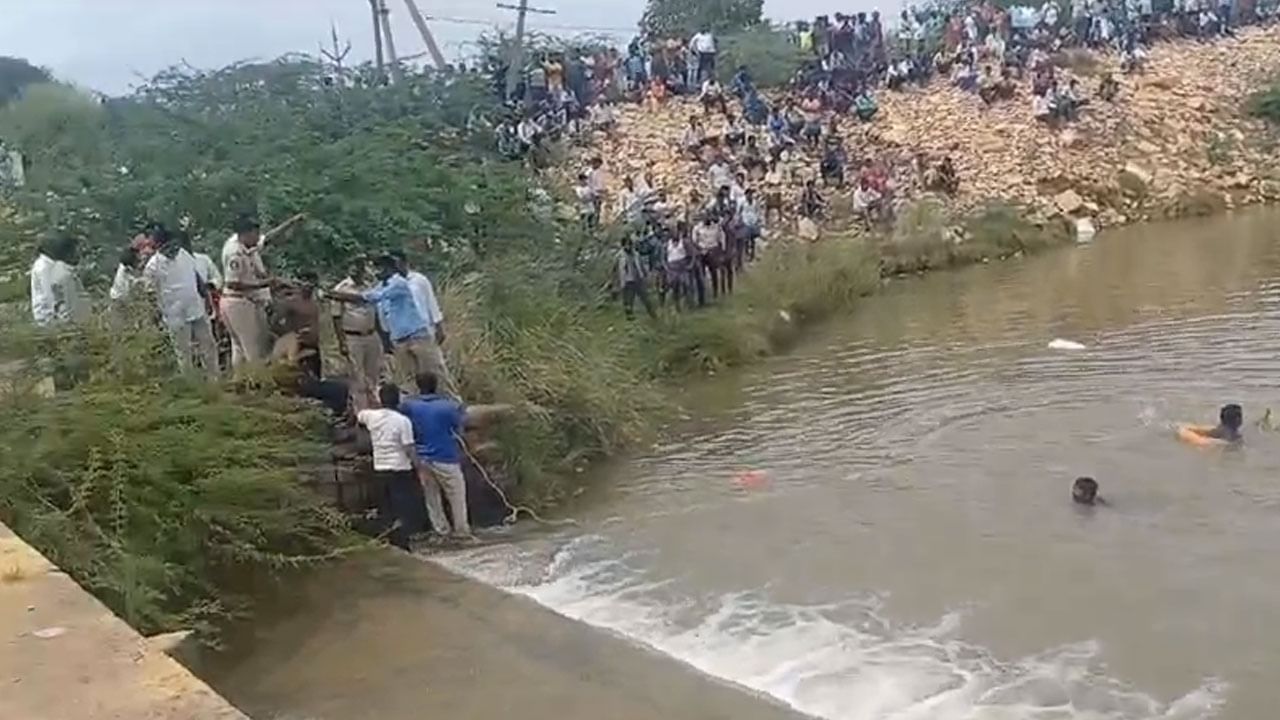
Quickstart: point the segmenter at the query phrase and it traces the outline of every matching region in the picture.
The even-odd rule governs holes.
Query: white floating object
[[[1097,233],[1096,228],[1093,222],[1090,218],[1078,218],[1075,222],[1076,241],[1079,243],[1087,243],[1091,241]]]
[[[1086,349],[1085,344],[1060,338],[1056,338],[1048,343],[1048,348],[1055,350],[1067,350],[1076,351]]]
[[[32,634],[36,637],[42,639],[51,639],[62,635],[68,630],[64,627],[58,626],[53,626],[34,631]]]

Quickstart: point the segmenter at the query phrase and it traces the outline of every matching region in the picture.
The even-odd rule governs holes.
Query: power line
[[[615,27],[578,25],[544,24],[539,21],[537,29],[619,33],[637,33],[637,27]],[[504,24],[503,20],[452,16],[426,15],[427,19],[440,22],[456,24],[496,27]]]

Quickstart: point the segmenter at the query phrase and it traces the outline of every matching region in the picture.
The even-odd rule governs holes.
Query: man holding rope
[[[418,461],[419,480],[423,487],[429,522],[434,533],[443,538],[468,542],[473,540],[468,517],[466,483],[462,468],[461,436],[466,429],[480,426],[497,416],[509,413],[512,408],[507,405],[480,405],[468,407],[448,396],[440,394],[440,380],[433,373],[419,373],[416,378],[420,395],[402,400],[398,408],[411,422]],[[442,497],[448,502],[449,514],[445,513]]]

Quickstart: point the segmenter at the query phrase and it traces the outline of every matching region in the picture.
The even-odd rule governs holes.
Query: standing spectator
[[[694,244],[697,248],[698,255],[694,270],[695,286],[697,293],[699,306],[705,305],[707,299],[706,286],[710,284],[713,298],[721,284],[719,278],[725,252],[725,234],[722,226],[713,212],[708,211],[703,214],[701,223],[692,230]]]
[[[152,231],[158,252],[151,257],[143,271],[143,278],[155,293],[161,316],[173,342],[179,368],[184,372],[193,369],[194,358],[198,358],[206,376],[215,380],[219,371],[216,348],[206,307],[207,289],[197,272],[195,261],[187,251],[181,248],[175,236],[162,226]]]
[[[452,398],[439,394],[439,380],[433,373],[419,373],[416,380],[420,395],[402,401],[399,408],[411,421],[418,460],[418,475],[423,488],[429,523],[438,536],[462,540],[472,540],[467,503],[466,484],[461,465],[462,459],[461,436],[465,429],[481,424],[490,417],[510,411],[508,406],[475,406],[468,408]],[[449,504],[449,516],[445,514],[442,496]]]
[[[694,82],[699,85],[715,75],[717,50],[714,35],[706,28],[691,37],[689,44],[690,49],[696,59],[696,74]]]
[[[374,308],[364,303],[333,301],[330,307],[339,351],[348,362],[352,378],[357,387],[361,408],[368,405],[381,377],[383,362],[383,350],[381,340],[376,331],[376,316]],[[371,278],[365,259],[361,258],[352,264],[348,274],[334,289],[338,293],[360,294],[372,289]]]
[[[669,295],[673,300],[673,305],[678,311],[682,301],[686,307],[692,307],[692,299],[689,286],[696,252],[689,239],[689,225],[681,220],[677,225],[675,231],[667,240],[665,247],[665,281],[663,286],[664,298]]]
[[[407,416],[400,412],[401,394],[399,387],[389,383],[379,389],[380,408],[359,410],[356,421],[369,431],[372,451],[373,478],[378,484],[378,512],[380,523],[388,531],[388,540],[397,547],[408,551],[411,534],[423,528],[422,496],[416,475],[417,457],[413,425]]]
[[[646,273],[635,251],[632,239],[625,235],[620,241],[620,246],[616,254],[616,283],[621,296],[626,317],[631,320],[634,316],[634,303],[638,297],[650,318],[656,319],[656,314],[648,293]]]
[[[31,284],[31,303],[34,322],[39,326],[48,327],[73,322],[81,322],[89,318],[89,304],[73,267],[76,260],[77,241],[69,237],[63,236],[41,242],[40,250],[30,270]]]

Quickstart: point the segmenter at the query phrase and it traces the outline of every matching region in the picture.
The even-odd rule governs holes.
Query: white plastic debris
[[[1048,343],[1048,349],[1076,351],[1086,349],[1085,345],[1081,343],[1060,338],[1056,338]]]
[[[67,631],[66,627],[55,626],[33,631],[32,635],[41,639],[50,639],[58,637],[66,633]]]
[[[1079,243],[1090,243],[1096,234],[1096,228],[1093,222],[1090,218],[1078,218],[1075,222],[1075,227],[1076,241]]]

